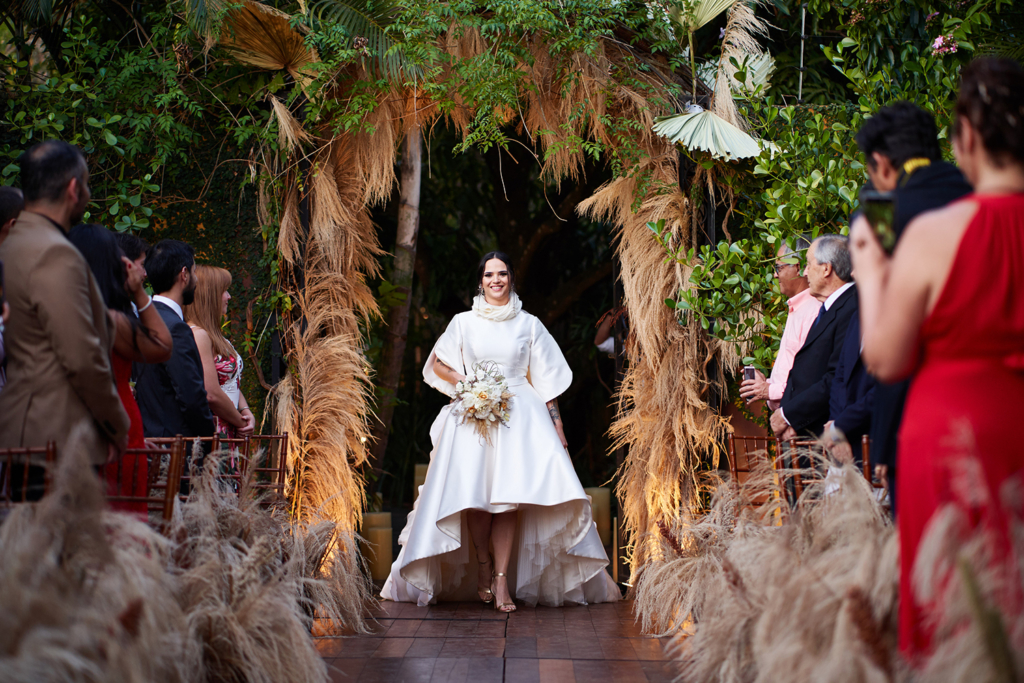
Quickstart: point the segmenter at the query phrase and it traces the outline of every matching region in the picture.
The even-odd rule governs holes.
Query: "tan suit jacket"
[[[0,447],[42,446],[51,440],[56,441],[58,458],[67,450],[69,438],[77,425],[84,424],[81,441],[69,446],[86,449],[93,465],[106,461],[109,442],[120,442],[127,433],[130,423],[115,387],[110,358],[114,334],[99,288],[84,258],[57,225],[42,215],[23,211],[0,248],[0,259],[4,264],[6,298],[10,306],[10,317],[5,332],[8,382],[0,394]]]

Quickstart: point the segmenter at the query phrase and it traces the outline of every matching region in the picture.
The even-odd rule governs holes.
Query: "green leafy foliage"
[[[844,4],[843,29],[848,35],[830,46],[820,46],[820,54],[844,79],[850,99],[827,105],[786,105],[771,89],[767,98],[744,101],[742,110],[758,136],[776,143],[777,153],[765,152],[753,162],[716,166],[701,156],[694,157],[702,166],[719,168],[718,180],[738,197],[730,227],[735,240],[684,251],[674,247],[657,224],[650,227],[670,260],[693,268],[687,286],[665,303],[676,310],[682,321],[694,317],[709,334],[735,344],[746,362],[768,372],[773,365],[788,309],[774,276],[776,253],[783,243],[793,246],[798,235],[812,239],[823,233],[847,233],[849,215],[858,208],[858,192],[866,178],[862,159],[853,136],[867,118],[881,107],[905,99],[935,113],[946,158],[953,159],[948,141],[960,67],[973,56],[973,34],[1006,21],[989,13],[1007,4],[1001,0],[984,0],[962,8],[961,16],[929,16],[933,6],[914,2],[881,5],[859,1]],[[934,49],[936,35],[951,36],[958,44],[957,52]],[[835,5],[810,2],[810,11],[833,12]],[[802,261],[803,253],[791,256]]]
[[[148,227],[154,214],[153,197],[161,188],[154,178],[170,159],[185,159],[184,149],[196,140],[195,122],[201,115],[201,108],[177,81],[175,62],[144,51],[118,49],[116,44],[97,42],[94,21],[85,15],[74,17],[65,31],[60,68],[51,69],[37,84],[17,84],[0,107],[0,161],[4,182],[11,182],[18,171],[17,156],[26,148],[45,139],[62,139],[80,147],[90,160],[93,199],[88,218],[109,224],[120,231],[137,231]],[[157,40],[165,37],[166,29],[158,26],[153,31]],[[27,62],[18,62],[16,68],[28,68]]]

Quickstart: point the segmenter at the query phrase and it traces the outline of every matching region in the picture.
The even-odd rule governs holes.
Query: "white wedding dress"
[[[381,598],[427,605],[442,599],[476,599],[477,562],[464,512],[475,509],[496,513],[518,510],[517,530],[509,570],[509,591],[512,597],[531,605],[583,604],[618,600],[622,595],[605,569],[609,562],[592,518],[591,504],[560,441],[545,404],[567,390],[573,375],[556,342],[537,318],[521,310],[515,293],[505,307],[488,306],[479,295],[473,310],[455,316],[429,356],[423,372],[426,383],[452,397],[455,387],[439,378],[432,369],[437,359],[464,375],[478,362],[493,361],[499,365],[513,394],[508,427],[493,426],[489,446],[470,424],[461,425],[450,404],[441,410],[430,431],[433,447],[427,476],[399,539],[401,550],[382,589]]]

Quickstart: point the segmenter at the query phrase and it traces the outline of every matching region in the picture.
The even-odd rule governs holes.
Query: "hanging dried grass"
[[[727,424],[708,403],[710,386],[720,380],[708,369],[716,348],[695,325],[681,326],[673,311],[664,305],[665,298],[674,298],[680,287],[687,285],[688,273],[682,267],[665,264],[663,249],[650,236],[646,223],[664,219],[676,245],[690,245],[692,216],[689,202],[677,188],[675,154],[666,147],[643,168],[654,176],[655,187],[633,212],[636,179],[622,178],[609,182],[578,208],[593,218],[609,220],[621,226],[619,250],[620,272],[630,318],[632,344],[628,346],[629,366],[619,392],[619,417],[609,430],[617,445],[629,446],[629,455],[619,473],[618,493],[626,526],[631,535],[630,561],[634,575],[650,562],[660,562],[663,557],[656,534],[658,522],[674,525],[698,507],[698,472],[704,462],[716,468]]]
[[[737,82],[736,75],[739,66],[743,66],[744,60],[763,54],[763,49],[758,41],[758,36],[766,37],[768,27],[766,23],[755,15],[756,3],[752,5],[745,2],[736,2],[730,7],[722,42],[722,52],[719,60],[715,84],[715,92],[711,109],[719,117],[746,132],[749,128],[737,110],[734,100],[734,86]]]
[[[274,114],[278,122],[279,140],[279,146],[287,154],[293,153],[296,147],[311,141],[311,137],[294,117],[284,103],[276,97],[270,94],[269,98],[271,102]]]
[[[285,378],[275,390],[277,430],[289,433],[289,492],[296,515],[322,514],[352,533],[358,527],[365,501],[362,478],[356,470],[366,460],[371,382],[370,369],[361,352],[359,322],[378,315],[376,302],[365,280],[377,273],[380,250],[365,204],[367,196],[384,192],[381,187],[370,189],[356,159],[361,155],[379,154],[372,137],[344,136],[321,148],[315,156],[307,185],[311,210],[310,233],[303,236],[298,219],[296,182],[287,184],[283,200],[283,219],[279,240],[286,262],[301,272],[304,288],[291,287],[293,320],[284,327],[293,375]],[[375,182],[386,185],[394,172],[377,169]]]

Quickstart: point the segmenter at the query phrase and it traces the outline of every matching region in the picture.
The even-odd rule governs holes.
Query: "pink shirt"
[[[767,381],[769,385],[768,405],[773,410],[778,409],[785,391],[788,375],[792,368],[795,356],[803,345],[810,329],[819,312],[821,302],[812,297],[808,288],[788,300],[789,313],[780,344],[780,348],[770,376]]]

